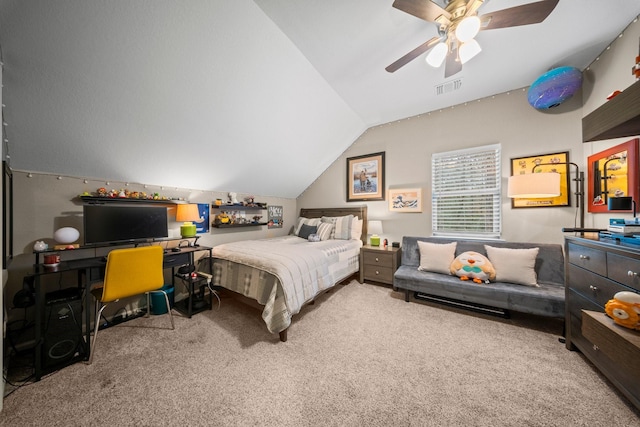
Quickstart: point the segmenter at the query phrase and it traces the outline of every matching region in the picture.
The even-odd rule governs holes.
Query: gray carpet
[[[325,295],[294,318],[286,344],[267,332],[258,311],[226,296],[220,310],[206,311],[188,319],[176,315],[176,330],[170,331],[167,316],[141,318],[101,331],[93,365],[75,364],[15,391],[5,399],[0,425],[99,425],[344,426],[562,426],[639,425],[638,414],[578,352],[570,352],[558,341],[563,325],[559,321],[514,313],[512,319],[502,319],[424,303],[404,303],[402,295],[380,286],[361,284],[354,281]]]

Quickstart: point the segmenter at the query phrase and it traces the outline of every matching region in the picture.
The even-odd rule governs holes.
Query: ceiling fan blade
[[[392,6],[395,8],[419,18],[428,21],[433,22],[440,16],[444,15],[449,20],[451,16],[450,13],[436,4],[429,0],[395,0]]]
[[[445,60],[445,73],[444,77],[447,78],[461,71],[462,69],[462,64],[458,57],[458,50],[457,46],[453,46],[451,50],[449,51]]]
[[[501,10],[481,16],[482,25],[481,30],[505,28],[540,23],[546,19],[557,5],[560,0],[545,0],[536,2]]]
[[[386,72],[392,73],[396,71],[419,56],[427,51],[442,39],[439,37],[434,37],[411,51],[402,57],[385,68]]]

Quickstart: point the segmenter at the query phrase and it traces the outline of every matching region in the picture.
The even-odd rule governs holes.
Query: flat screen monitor
[[[137,241],[168,237],[168,219],[167,208],[163,206],[132,206],[110,205],[83,205],[84,241],[86,245]]]

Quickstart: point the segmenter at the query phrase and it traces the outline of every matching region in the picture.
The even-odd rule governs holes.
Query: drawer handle
[[[638,275],[638,273],[631,271],[630,269],[627,273],[628,276],[631,277],[637,277]]]
[[[593,346],[593,350],[596,351],[600,350],[599,349],[599,348],[598,346],[594,344]]]
[[[590,290],[594,291],[594,292],[598,291],[598,288],[596,286],[590,285],[589,286]]]
[[[376,270],[375,274],[378,275],[380,274],[379,271]]]
[[[580,260],[581,259],[588,260],[589,258],[589,256],[587,255],[579,255]]]
[[[376,262],[379,262],[379,258],[377,256],[375,259]]]

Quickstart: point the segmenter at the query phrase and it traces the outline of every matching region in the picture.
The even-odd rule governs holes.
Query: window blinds
[[[500,143],[475,148],[432,154],[432,231],[434,235],[449,235],[469,237],[496,238],[501,236],[501,184]]]

